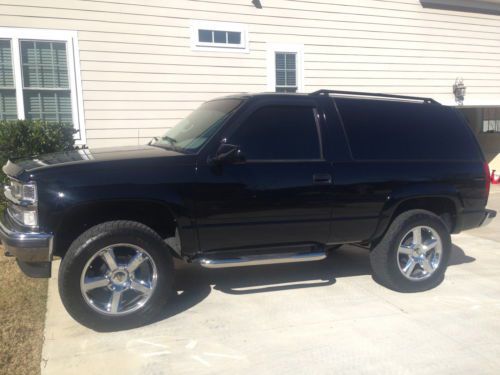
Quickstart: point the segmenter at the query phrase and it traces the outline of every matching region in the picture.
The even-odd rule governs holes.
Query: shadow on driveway
[[[236,295],[270,292],[284,290],[330,286],[335,284],[337,278],[365,275],[371,275],[371,271],[368,251],[357,247],[346,245],[321,261],[260,266],[240,267],[221,269],[206,269],[196,265],[181,263],[176,263],[176,279],[175,288],[178,294],[173,297],[165,312],[158,320],[163,320],[183,312],[187,310],[204,300],[211,292],[212,288],[224,293]],[[453,245],[449,266],[454,266],[475,261],[475,258],[468,256],[460,247]]]

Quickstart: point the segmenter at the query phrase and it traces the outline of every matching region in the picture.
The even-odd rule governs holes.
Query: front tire
[[[159,316],[173,291],[173,274],[174,270],[171,250],[153,230],[142,224],[130,221],[112,221],[95,226],[86,231],[73,242],[61,263],[59,271],[59,292],[64,306],[73,318],[87,327],[101,331],[117,330],[133,328],[149,323]]]
[[[373,272],[374,279],[383,285],[393,290],[403,292],[416,292],[423,291],[433,288],[442,282],[448,263],[452,248],[451,239],[447,226],[440,217],[426,210],[410,210],[397,216],[382,239],[372,250],[370,254],[370,261]]]

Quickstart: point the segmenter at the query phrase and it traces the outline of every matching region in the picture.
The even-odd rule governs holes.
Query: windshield
[[[224,121],[241,103],[242,99],[223,99],[221,100],[216,100],[204,103],[197,109],[182,120],[175,126],[167,131],[164,136],[160,138],[151,145],[168,148],[189,153],[196,153],[219,128]]]

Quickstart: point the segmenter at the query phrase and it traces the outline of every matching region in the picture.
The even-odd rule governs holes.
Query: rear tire
[[[383,238],[375,245],[370,254],[370,261],[373,272],[374,279],[381,284],[393,290],[403,292],[415,292],[424,291],[435,287],[442,282],[448,263],[452,248],[451,239],[448,228],[441,218],[433,213],[425,210],[411,210],[398,215],[390,226]]]
[[[151,322],[160,315],[173,291],[173,274],[174,270],[171,250],[153,230],[142,224],[130,221],[112,221],[95,226],[86,231],[73,242],[61,263],[59,271],[59,293],[65,307],[71,316],[80,323],[90,328],[102,331],[122,330],[137,327]]]

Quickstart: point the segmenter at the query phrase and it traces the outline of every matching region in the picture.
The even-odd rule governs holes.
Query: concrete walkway
[[[438,288],[424,293],[404,294],[393,292],[375,283],[371,277],[367,252],[348,246],[321,262],[219,270],[212,270],[184,267],[179,271],[177,301],[164,320],[139,329],[113,333],[98,333],[81,326],[69,317],[59,299],[55,276],[50,282],[42,365],[42,375],[92,374],[149,375],[172,374],[388,374],[500,374],[500,218],[486,231],[482,229],[455,236],[453,254],[445,280]],[[496,190],[488,205],[500,208],[500,195]]]

